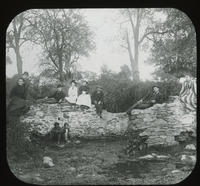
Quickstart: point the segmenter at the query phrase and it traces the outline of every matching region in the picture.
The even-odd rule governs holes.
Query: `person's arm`
[[[149,100],[151,98],[152,94],[152,92],[149,92],[145,95],[147,96],[145,96],[140,100],[141,102],[145,102]]]

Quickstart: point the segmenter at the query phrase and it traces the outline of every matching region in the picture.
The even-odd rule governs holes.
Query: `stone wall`
[[[52,128],[55,121],[57,121],[60,123],[60,126],[63,126],[64,122],[69,123],[70,129],[71,137],[96,138],[104,137],[108,136],[117,135],[123,135],[127,128],[128,124],[128,118],[125,113],[110,113],[104,110],[102,116],[103,114],[103,119],[99,118],[96,113],[94,106],[85,113],[79,110],[73,112],[67,104],[51,104],[39,103],[32,106],[30,110],[21,120],[24,124],[30,125],[30,130],[35,130],[43,134],[47,132]],[[68,119],[66,115],[70,117]],[[58,119],[60,118],[59,122]]]
[[[154,146],[158,145],[169,146],[178,144],[181,140],[181,134],[187,133],[191,134],[195,139],[196,135],[196,112],[188,112],[184,110],[180,102],[178,97],[172,97],[172,100],[167,103],[159,104],[155,104],[154,106],[144,110],[140,110],[138,109],[132,110],[131,117],[130,115],[129,120],[128,131],[140,131],[138,135],[147,139],[145,142],[148,146]]]

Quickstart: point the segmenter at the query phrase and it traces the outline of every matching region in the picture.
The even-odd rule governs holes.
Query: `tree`
[[[196,53],[196,36],[195,29],[190,19],[182,12],[176,9],[162,9],[161,11],[167,16],[165,21],[161,25],[161,23],[156,24],[152,31],[157,30],[155,31],[165,32],[165,35],[154,35],[150,38],[154,44],[151,49],[152,57],[148,60],[157,66],[157,75],[161,72],[167,73],[178,77],[185,72],[189,73],[194,76],[196,76],[196,64],[197,60]]]
[[[23,63],[22,58],[20,53],[20,49],[25,42],[29,41],[28,36],[27,38],[26,34],[29,28],[29,25],[27,21],[26,20],[26,16],[27,16],[26,12],[22,12],[14,18],[7,29],[6,38],[6,46],[7,50],[12,49],[14,50],[16,57],[17,67],[17,71],[20,76],[21,76],[23,68],[22,70]]]
[[[74,70],[74,65],[78,60],[80,56],[87,56],[92,49],[94,49],[94,44],[92,38],[93,34],[90,30],[86,21],[81,14],[81,10],[69,9],[70,10],[60,9],[54,9],[50,10],[39,10],[34,12],[34,21],[30,22],[33,28],[32,32],[29,33],[32,35],[32,41],[42,46],[44,55],[47,63],[49,63],[51,67],[59,76],[60,81],[63,82],[66,78],[70,78],[73,68]]]
[[[140,47],[145,39],[149,37],[149,35],[159,34],[163,34],[163,32],[155,31],[157,30],[152,30],[151,27],[155,24],[154,15],[156,13],[157,9],[137,8],[139,9],[125,9],[121,11],[122,15],[127,19],[120,24],[126,24],[124,40],[125,41],[125,45],[121,45],[125,48],[126,48],[129,54],[130,62],[131,62],[132,76],[134,81],[137,82],[140,80],[139,75],[139,55]],[[133,43],[133,48],[132,46]]]

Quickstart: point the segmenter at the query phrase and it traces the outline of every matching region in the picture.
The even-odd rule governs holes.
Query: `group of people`
[[[94,92],[90,93],[90,89],[86,80],[83,81],[82,85],[78,88],[75,80],[73,80],[72,79],[70,89],[69,87],[67,97],[65,91],[63,90],[63,86],[59,84],[55,92],[49,96],[46,97],[42,100],[48,103],[55,103],[68,102],[74,110],[75,109],[79,106],[82,111],[84,111],[92,107],[93,102],[96,108],[96,112],[99,117],[102,118],[102,113],[104,98],[104,94],[102,88],[103,87],[98,86]],[[27,112],[29,109],[29,105],[27,99],[29,84],[30,84],[29,80],[29,76],[28,72],[24,72],[21,77],[19,77],[17,81],[17,85],[12,88],[9,96],[10,100],[10,101],[7,107],[7,114],[10,115],[20,116]]]
[[[95,91],[91,93],[89,88],[88,83],[85,79],[79,89],[75,80],[72,80],[70,88],[68,89],[68,93],[67,97],[66,94],[63,90],[63,86],[62,85],[58,85],[56,91],[51,95],[44,98],[45,102],[54,103],[60,103],[65,101],[69,103],[73,109],[80,107],[83,112],[87,109],[91,108],[92,104],[92,102],[95,106],[97,115],[101,118],[102,118],[102,111],[104,103],[104,93],[101,86],[97,86]],[[7,113],[12,114],[18,115],[18,116],[23,114],[29,110],[29,107],[27,103],[27,99],[29,83],[29,76],[28,72],[24,72],[22,76],[23,77],[18,78],[16,87],[15,85],[12,89],[10,93],[10,101],[7,108]],[[160,94],[159,87],[157,86],[153,86],[151,91],[143,98],[134,104],[128,109],[126,113],[130,115],[132,110],[135,109],[144,109],[152,106],[156,103],[161,103],[162,101],[162,95]]]
[[[68,89],[68,93],[67,97],[65,93],[62,89],[62,85],[58,85],[57,88],[57,90],[51,95],[45,98],[45,101],[51,103],[49,102],[53,103],[57,102],[58,103],[65,102],[65,101],[69,103],[73,109],[75,109],[79,106],[81,110],[84,111],[92,107],[92,103],[94,103],[96,110],[97,115],[101,118],[102,118],[102,111],[103,107],[104,95],[102,88],[99,86],[98,85],[96,89],[92,94],[91,96],[90,91],[90,89],[86,80],[84,80],[82,85],[79,88],[75,85],[77,84],[75,80],[73,80],[72,79],[70,88]],[[54,100],[49,101],[52,97]]]

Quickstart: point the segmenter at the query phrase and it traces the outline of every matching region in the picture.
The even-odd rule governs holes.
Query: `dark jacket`
[[[26,93],[25,86],[23,85],[21,86],[17,85],[11,90],[10,94],[10,98],[12,98],[17,97],[22,99],[26,99]]]
[[[52,94],[53,95],[48,96],[48,98],[53,98],[57,100],[55,101],[60,101],[58,100],[66,98],[65,97],[65,93],[62,91],[57,91]]]
[[[153,100],[155,100],[155,103],[163,103],[163,97],[161,93],[157,93],[157,94],[152,91],[150,92],[142,99],[143,101],[143,103],[149,103]]]
[[[99,102],[99,101],[103,102],[104,100],[104,95],[103,91],[100,91],[99,93],[96,91],[94,91],[92,97],[93,103],[95,101]]]
[[[82,94],[83,91],[85,91],[87,95],[89,92],[89,87],[86,85],[82,85],[81,87],[80,85],[79,91],[79,95]]]

